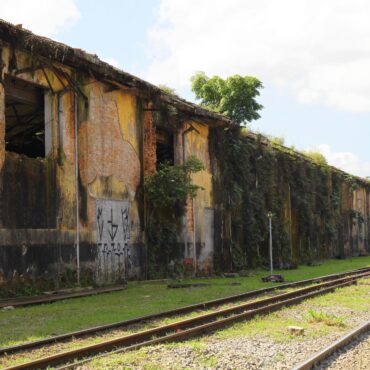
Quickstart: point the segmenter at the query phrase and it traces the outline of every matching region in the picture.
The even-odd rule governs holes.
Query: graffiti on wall
[[[130,249],[129,245],[130,239],[130,220],[129,216],[130,208],[129,202],[125,201],[102,200],[98,199],[96,202],[97,240],[99,267],[99,272],[103,280],[119,280],[126,277],[131,264],[130,259]]]

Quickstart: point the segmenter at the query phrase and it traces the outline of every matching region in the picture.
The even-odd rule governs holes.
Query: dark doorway
[[[170,132],[160,128],[157,128],[156,133],[156,148],[157,166],[162,163],[166,163],[172,165],[174,164],[174,143],[173,134]]]

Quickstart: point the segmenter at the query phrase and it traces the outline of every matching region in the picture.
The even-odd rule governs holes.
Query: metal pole
[[[193,243],[194,247],[193,250],[194,268],[194,276],[196,276],[197,272],[197,263],[196,244],[196,227],[195,208],[195,199],[196,198],[192,197],[192,204],[193,222]],[[192,185],[194,185],[193,173],[192,176]]]
[[[188,244],[188,224],[187,215],[187,211],[186,209],[184,216],[184,233],[185,255],[187,256],[189,255]],[[188,133],[187,129],[183,129],[185,130],[182,132],[183,160],[183,165],[186,161],[187,159],[186,144],[187,146],[186,134]]]
[[[196,224],[195,205],[195,199],[193,195],[192,200],[192,206],[193,226],[193,251],[194,271],[194,278],[197,274],[197,263],[196,244]],[[195,174],[191,173],[191,177],[192,185],[194,185],[194,175]],[[191,132],[191,136],[193,136],[192,133],[194,132]]]
[[[270,262],[270,275],[274,274],[273,273],[273,261],[272,244],[272,213],[270,212],[268,213],[269,223],[269,234],[270,238],[269,239],[269,244]]]
[[[77,284],[80,285],[80,236],[79,213],[79,201],[78,178],[79,174],[78,169],[78,94],[76,93],[74,94],[75,112],[74,128],[75,140],[75,184],[76,192],[75,190],[76,196],[76,248],[77,270]]]

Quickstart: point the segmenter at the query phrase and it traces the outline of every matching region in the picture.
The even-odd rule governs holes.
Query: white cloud
[[[77,20],[79,19],[80,15],[74,0],[1,0],[0,5],[0,18],[15,24],[22,24],[24,28],[30,29],[32,32],[46,36],[52,36],[67,28]]]
[[[270,83],[293,94],[298,101],[306,103],[314,102],[344,110],[359,112],[370,112],[370,2],[366,0],[239,0],[161,0],[158,22],[149,32],[152,62],[146,77],[155,83],[164,83],[177,89],[189,85],[188,78],[198,70],[204,70],[208,75],[217,74],[224,76],[236,73],[254,75],[266,83]]]
[[[314,147],[307,149],[318,151],[324,155],[327,160],[329,164],[341,169],[349,173],[362,177],[370,176],[370,163],[362,161],[358,156],[351,152],[337,152],[333,151],[331,147],[327,144],[321,144]]]

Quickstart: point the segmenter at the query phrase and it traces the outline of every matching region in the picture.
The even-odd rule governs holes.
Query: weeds
[[[337,316],[332,314],[328,314],[322,311],[318,311],[311,309],[309,310],[308,311],[308,322],[322,323],[328,326],[346,327],[345,322],[345,321],[344,317]]]

